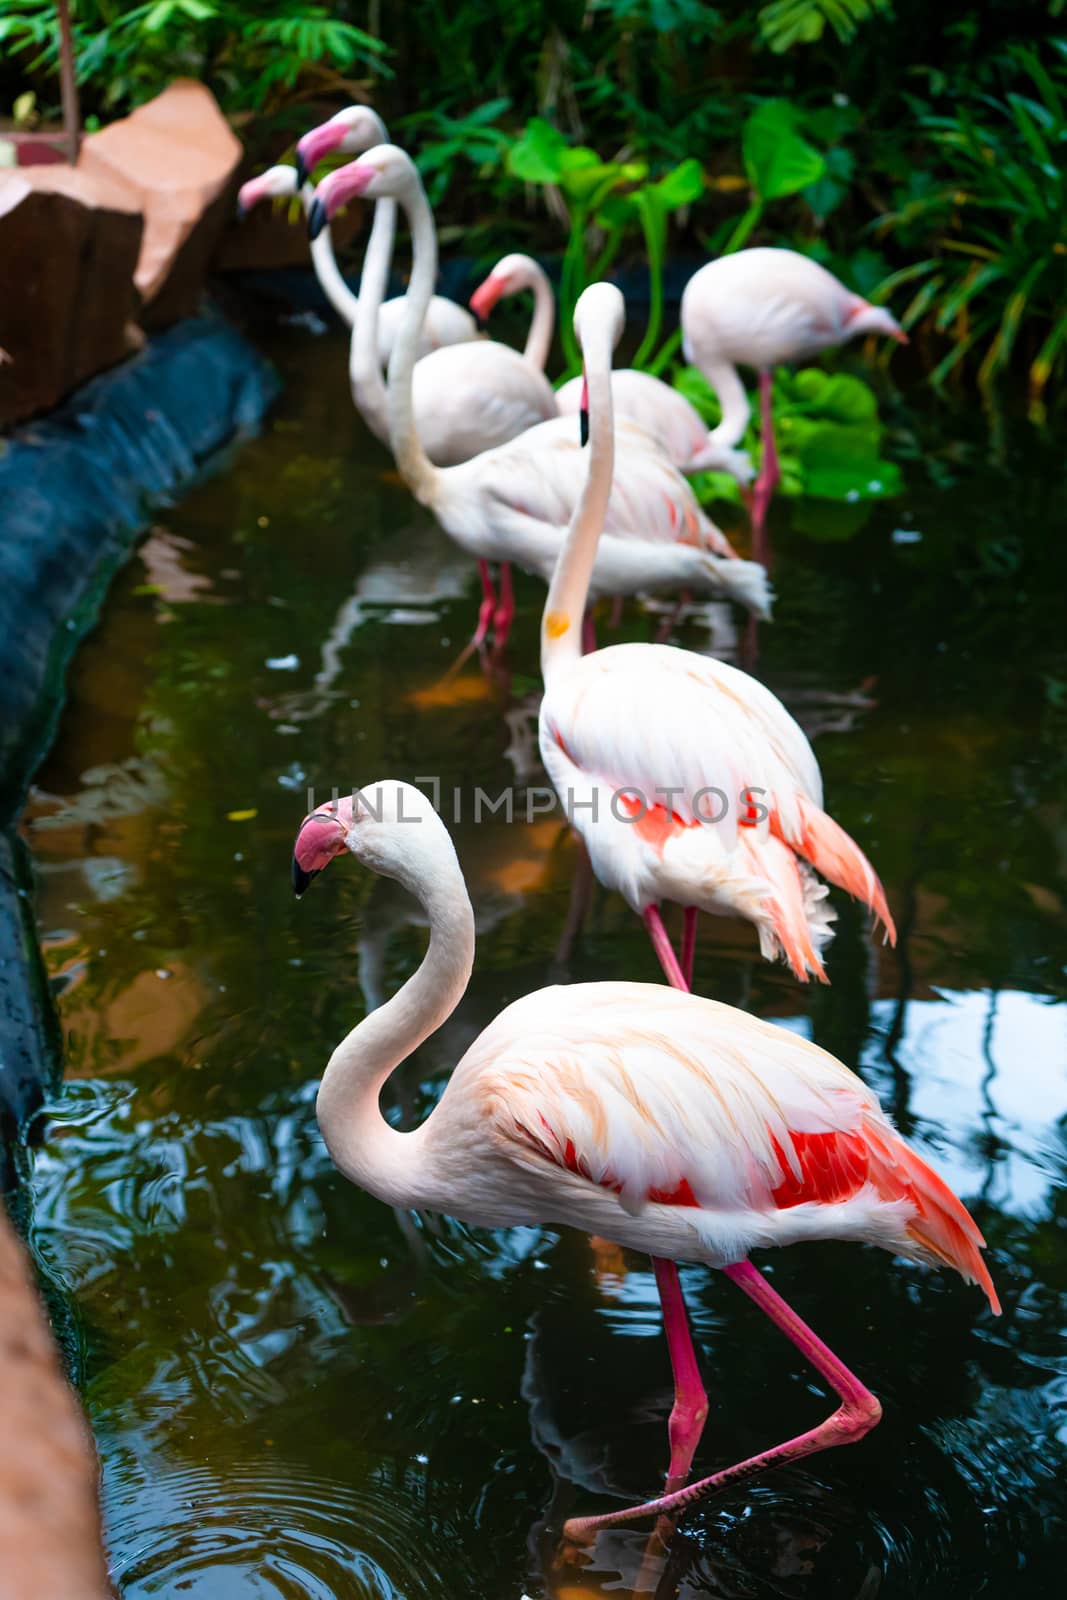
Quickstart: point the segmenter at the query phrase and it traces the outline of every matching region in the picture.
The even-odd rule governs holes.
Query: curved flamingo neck
[[[345,1176],[389,1204],[405,1208],[440,1205],[424,1157],[424,1138],[434,1115],[413,1132],[399,1132],[386,1122],[379,1106],[381,1090],[395,1068],[449,1017],[467,988],[473,964],[475,935],[473,911],[451,841],[447,841],[449,861],[439,848],[431,865],[419,872],[418,864],[402,882],[419,900],[427,914],[431,930],[429,947],[421,966],[396,994],[356,1025],[333,1052],[322,1079],[316,1101],[316,1118],[333,1162]]]
[[[750,404],[735,365],[723,361],[704,365],[701,370],[717,396],[722,410],[721,422],[710,432],[710,439],[715,445],[731,448],[739,444],[743,438],[750,416]]]
[[[411,229],[413,258],[411,276],[405,300],[404,315],[392,354],[388,374],[388,408],[390,441],[398,470],[422,504],[432,504],[440,473],[427,456],[418,437],[414,413],[413,378],[420,332],[430,306],[437,274],[437,244],[432,214],[420,183],[416,179],[407,185],[400,199]]]
[[[310,248],[313,267],[320,286],[335,311],[350,328],[355,326],[359,309],[359,301],[347,283],[336,260],[330,230],[327,226],[311,244]],[[307,214],[315,197],[314,185],[306,182],[299,193],[303,210]]]
[[[555,314],[555,303],[553,291],[547,275],[539,264],[531,260],[528,285],[534,296],[534,311],[523,352],[523,360],[540,372],[545,371],[554,330]]]
[[[611,344],[607,328],[597,324],[583,343],[590,423],[588,473],[583,490],[575,506],[549,588],[542,620],[541,641],[541,670],[547,688],[553,675],[577,662],[582,653],[582,624],[600,535],[606,517],[614,473],[615,439],[611,377]]]
[[[380,199],[376,204],[362,272],[359,308],[350,349],[349,372],[353,400],[367,424],[382,442],[390,444],[389,405],[379,357],[379,315],[390,268],[395,234],[396,202],[392,199]]]

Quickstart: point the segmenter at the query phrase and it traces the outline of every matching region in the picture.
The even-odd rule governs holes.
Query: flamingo
[[[804,359],[863,334],[881,334],[907,344],[907,336],[887,309],[874,306],[849,290],[816,261],[788,249],[755,247],[713,260],[698,270],[686,285],[681,302],[681,324],[685,359],[699,368],[714,390],[722,408],[722,421],[708,436],[712,448],[731,450],[742,441],[751,409],[736,368],[742,363],[758,370],[761,413],[762,459],[753,494],[752,517],[757,560],[767,556],[764,529],[767,511],[780,475],[773,428],[772,375],[774,366]]]
[[[319,185],[309,224],[315,232],[352,196],[395,197],[406,211],[411,228],[414,255],[406,321],[390,365],[389,400],[392,447],[398,468],[417,500],[431,510],[447,534],[479,560],[484,596],[472,645],[481,645],[493,623],[499,649],[506,637],[515,607],[506,563],[513,562],[549,582],[567,523],[584,486],[584,460],[571,423],[565,419],[547,420],[508,443],[457,465],[439,468],[426,457],[411,404],[416,332],[436,274],[436,244],[431,213],[417,172],[407,154],[387,144],[326,176]],[[727,593],[762,616],[770,604],[763,568],[735,557],[724,537],[701,510],[690,487],[642,429],[623,423],[625,449],[589,586],[594,594],[629,595],[656,589]],[[488,565],[492,560],[504,563],[498,604]]]
[[[276,165],[244,183],[239,191],[237,207],[239,219],[265,199],[290,198],[299,193],[305,214],[314,199],[314,189],[299,165]],[[481,337],[473,317],[453,301],[433,295],[420,335],[418,350],[420,357],[440,347],[476,340]],[[328,230],[312,242],[311,253],[317,280],[338,316],[350,328],[354,328],[359,302],[339,269]],[[352,107],[337,115],[344,119],[345,147],[357,152],[384,142],[388,136],[381,120],[369,107]],[[379,317],[379,361],[387,366],[403,314],[404,298],[399,296],[382,305]],[[376,211],[368,251],[375,247],[389,259],[395,225],[395,207],[387,206]]]
[[[591,443],[588,483],[570,524],[548,592],[542,623],[541,664],[545,687],[539,733],[542,760],[602,884],[619,891],[643,919],[669,983],[690,986],[696,913],[739,914],[755,924],[764,957],[784,956],[797,978],[826,978],[820,951],[831,935],[832,914],[812,867],[872,908],[894,941],[895,931],[880,882],[861,850],[824,810],[820,770],[804,733],[771,691],[744,672],[711,658],[662,644],[624,644],[582,656],[579,633],[600,532],[613,487],[616,438],[612,415],[611,357],[624,323],[623,297],[612,285],[599,283],[584,292],[574,313],[590,400]],[[679,968],[658,908],[665,899],[685,906],[685,940]]]
[[[612,372],[612,389],[616,413],[635,421],[657,440],[677,468],[686,474],[713,469],[728,472],[743,485],[750,483],[754,473],[747,453],[714,444],[700,414],[680,392],[653,375],[637,369],[620,369]],[[554,328],[555,309],[552,288],[544,269],[530,256],[516,252],[499,260],[468,302],[482,323],[500,299],[529,289],[534,293],[534,312],[523,353],[523,360],[544,372]],[[582,379],[575,377],[556,389],[557,404],[562,415],[577,415],[581,409]]]
[[[453,339],[425,354],[418,349],[413,385],[416,422],[425,452],[435,465],[454,465],[517,436],[536,424],[559,414],[553,391],[543,372],[531,367],[509,346],[476,335],[476,325],[469,313],[445,301],[471,329],[463,348]],[[395,228],[396,200],[387,196],[375,210],[386,214],[388,226],[372,228],[361,286],[362,314],[357,321],[349,372],[356,404],[373,432],[387,445],[390,441],[388,403],[377,353],[382,341],[375,322],[404,300],[381,303],[390,266]],[[361,152],[388,140],[381,120],[371,113],[378,137],[368,138],[367,108],[351,106],[304,136],[297,145],[297,166],[303,173],[334,151]],[[361,341],[358,324],[367,318],[368,335]]]
[[[571,1226],[652,1255],[677,1388],[670,1420],[670,1469],[664,1496],[645,1504],[566,1524],[572,1538],[650,1514],[671,1518],[708,1493],[823,1449],[859,1440],[881,1417],[879,1401],[769,1284],[749,1258],[752,1250],[814,1239],[865,1241],[917,1262],[950,1266],[983,1288],[995,1313],[999,1308],[976,1225],[956,1196],[896,1131],[871,1090],[832,1055],[794,1034],[717,1002],[666,986],[614,981],[543,988],[507,1006],[463,1054],[431,1115],[412,1132],[399,1132],[381,1114],[379,1095],[396,1067],[447,1021],[466,990],[474,961],[473,911],[451,839],[427,797],[406,783],[386,780],[319,808],[303,819],[295,841],[291,875],[298,896],[335,856],[348,852],[374,872],[397,881],[421,902],[430,926],[429,950],[419,968],[397,993],[357,1024],[333,1050],[318,1090],[315,1115],[331,1157],[341,1174],[390,1206],[445,1212],[477,1227],[532,1225]],[[684,1488],[707,1408],[674,1264],[681,1259],[718,1268],[764,1311],[839,1396],[840,1406],[819,1425]]]

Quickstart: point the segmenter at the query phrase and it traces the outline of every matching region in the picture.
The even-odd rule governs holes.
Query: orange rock
[[[50,408],[93,374],[122,360],[141,338],[134,324],[140,302],[132,280],[141,245],[142,224],[137,205],[121,185],[64,165],[53,164],[0,171],[0,343],[9,358],[0,362],[0,427]]]
[[[120,184],[143,214],[146,223],[134,280],[145,302],[144,326],[160,327],[196,310],[207,271],[230,209],[231,189],[243,150],[209,90],[193,80],[179,80],[126,118],[84,138],[77,170]]]
[[[4,1447],[0,1455],[0,1600],[112,1600],[102,1547],[96,1488],[98,1471],[91,1439],[74,1395],[66,1381],[22,1251],[0,1207],[0,1411],[4,1424]]]

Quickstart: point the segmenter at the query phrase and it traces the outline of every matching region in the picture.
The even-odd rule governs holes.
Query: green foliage
[[[880,230],[923,256],[891,276],[882,287],[886,294],[907,284],[915,291],[902,320],[910,328],[929,315],[937,332],[953,334],[953,346],[932,371],[933,382],[942,383],[970,354],[981,354],[977,381],[986,392],[1007,367],[1018,344],[1028,345],[1031,397],[1036,408],[1053,371],[1062,371],[1067,348],[1067,243],[1064,239],[1064,218],[1067,214],[1067,42],[1052,40],[1047,61],[1034,50],[1013,49],[1000,64],[998,92],[971,93],[949,112],[933,111],[917,103],[918,125],[930,142],[932,170],[918,171],[903,191],[900,205],[880,223]]]
[[[892,0],[774,0],[759,11],[759,28],[762,36],[774,53],[784,53],[797,43],[811,43],[822,39],[827,23],[842,43],[850,43],[859,26],[878,13],[886,14],[892,10]]]
[[[782,368],[775,371],[773,396],[776,438],[782,474],[781,493],[788,497],[824,500],[853,506],[898,495],[901,485],[899,468],[881,455],[883,435],[875,394],[863,380],[848,373],[830,373],[818,367],[792,371]],[[675,378],[675,385],[713,427],[720,419],[718,401],[699,370],[686,366]],[[820,516],[808,519],[805,529],[817,537],[849,537],[862,523],[862,515],[829,518]],[[724,474],[705,473],[696,480],[701,499],[741,500],[735,480]],[[742,443],[755,459],[758,455],[758,431],[753,420]]]
[[[416,113],[401,120],[398,129],[411,144],[432,205],[436,207],[443,201],[462,161],[473,166],[479,181],[484,182],[495,174],[512,142],[511,136],[495,125],[511,106],[509,98],[501,97],[483,104],[464,116],[454,116],[438,109]]]
[[[587,284],[605,275],[628,235],[639,230],[643,237],[650,275],[650,321],[635,361],[640,366],[651,356],[661,328],[668,219],[671,213],[699,199],[705,186],[701,164],[691,157],[657,179],[649,176],[647,163],[636,161],[603,161],[591,147],[570,145],[560,131],[543,119],[532,119],[507,153],[506,170],[513,179],[553,190],[563,202],[569,227],[560,285],[560,331],[569,370],[576,370],[580,360],[572,326],[574,305]]]
[[[104,110],[125,109],[157,94],[178,75],[194,76],[208,82],[231,112],[273,110],[289,96],[315,92],[350,92],[355,86],[349,75],[358,70],[386,71],[386,46],[365,31],[332,15],[324,5],[292,3],[240,3],[236,0],[155,0],[129,9],[118,0],[84,0],[74,10],[72,21],[78,82],[95,88]],[[53,0],[7,0],[0,23],[0,57],[17,57],[29,73],[53,75],[58,70],[58,27]]]

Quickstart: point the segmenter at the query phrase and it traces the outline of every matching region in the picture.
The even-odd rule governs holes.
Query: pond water
[[[902,937],[896,952],[871,941],[863,918],[841,897],[828,988],[806,989],[759,959],[751,929],[725,920],[702,928],[696,986],[813,1037],[864,1073],[905,1131],[965,1197],[989,1239],[1003,1318],[962,1282],[850,1245],[798,1247],[767,1262],[780,1288],[884,1400],[885,1423],[865,1440],[710,1501],[684,1524],[667,1561],[645,1556],[646,1530],[608,1533],[585,1555],[558,1546],[562,1519],[654,1493],[664,1468],[671,1377],[648,1263],[546,1229],[480,1234],[442,1219],[394,1214],[334,1173],[313,1121],[315,1084],[335,1040],[419,963],[426,933],[400,894],[341,862],[298,905],[289,886],[289,854],[308,788],[433,775],[468,798],[454,832],[477,912],[479,945],[472,987],[452,1020],[401,1070],[389,1091],[401,1121],[426,1114],[460,1052],[507,1001],[554,980],[659,976],[642,930],[620,901],[598,894],[582,927],[567,930],[576,853],[557,817],[470,816],[472,790],[543,785],[534,742],[539,586],[522,580],[508,671],[440,679],[474,624],[478,577],[408,496],[350,413],[341,340],[295,322],[264,337],[288,384],[267,431],[165,517],[118,581],[72,672],[69,705],[24,820],[39,868],[39,916],[66,1037],[67,1080],[32,1166],[28,1229],[101,1451],[107,1542],[122,1596],[314,1600],[580,1600],[629,1594],[843,1600],[1060,1593],[1067,1506],[1067,1053],[1065,1049],[1067,685],[1060,457],[1029,435],[994,452],[981,421],[964,438],[952,418],[892,412],[891,452],[906,465],[906,491],[844,543],[799,536],[778,512],[778,622],[764,630],[759,671],[813,734],[833,813],[866,848],[885,879]],[[810,1425],[829,1409],[815,1376],[733,1287],[705,1270],[682,1271],[712,1407],[697,1464],[706,1472]],[[681,634],[692,647],[732,649],[730,616],[717,612]],[[621,636],[652,637],[660,619],[629,610]]]

